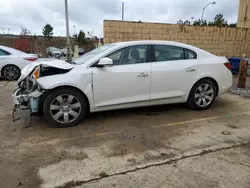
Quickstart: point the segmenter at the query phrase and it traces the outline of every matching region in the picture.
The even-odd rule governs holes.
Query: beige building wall
[[[250,0],[239,0],[240,6],[239,4],[238,18],[237,27],[242,28],[250,28]]]
[[[206,27],[192,26],[186,26],[174,24],[148,23],[143,22],[143,23],[136,22],[105,20],[104,23],[104,43],[110,43],[123,41],[142,40],[164,40],[175,41],[184,43],[196,46],[203,49],[220,56],[237,57],[241,57],[244,53],[250,58],[250,30],[241,28],[223,28],[204,26]]]

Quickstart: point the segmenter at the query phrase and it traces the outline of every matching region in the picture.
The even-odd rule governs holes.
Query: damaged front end
[[[44,90],[40,87],[36,80],[39,78],[40,70],[40,65],[36,66],[33,71],[27,76],[18,83],[18,89],[14,91],[13,95],[12,95],[14,103],[13,114],[13,121],[17,120],[20,118],[15,118],[15,112],[18,110],[30,110],[31,114],[36,113],[38,112],[39,106],[39,97],[43,94]]]
[[[41,96],[47,91],[38,84],[37,80],[42,77],[54,75],[59,74],[63,74],[69,72],[72,68],[67,67],[69,68],[66,69],[50,66],[46,64],[37,63],[37,64],[33,63],[35,64],[28,66],[22,70],[22,75],[19,80],[18,83],[18,88],[14,91],[12,95],[14,103],[13,113],[13,121],[20,119],[15,117],[15,113],[19,110],[30,110],[32,116],[32,114],[34,114],[38,113],[39,109],[40,102]]]

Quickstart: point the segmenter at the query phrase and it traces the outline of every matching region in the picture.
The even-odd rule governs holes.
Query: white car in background
[[[180,43],[164,41],[131,41],[104,45],[80,57],[70,64],[61,60],[41,61],[31,64],[22,70],[22,75],[19,81],[19,87],[13,94],[13,98],[17,108],[24,109],[31,109],[32,114],[42,110],[46,119],[52,124],[61,127],[72,126],[80,122],[89,112],[93,112],[154,105],[177,103],[187,103],[191,108],[200,109],[206,109],[210,107],[214,101],[216,97],[228,91],[232,85],[231,65],[225,57],[219,57],[196,47]]]
[[[51,50],[51,55],[52,57],[56,57],[56,58],[61,56],[62,55],[62,51],[60,49],[56,48],[52,49],[54,50]]]
[[[59,49],[55,47],[48,47],[46,51],[48,55],[54,57],[58,57],[62,55],[62,50]]]
[[[38,55],[36,54],[28,54],[18,50],[8,47],[4,46],[0,46],[0,77],[3,77],[4,79],[11,80],[16,80],[20,77],[21,73],[21,70],[29,64],[38,59]]]

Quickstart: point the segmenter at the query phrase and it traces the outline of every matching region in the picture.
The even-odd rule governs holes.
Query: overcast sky
[[[93,31],[93,35],[99,36],[103,36],[103,19],[121,20],[121,5],[122,1],[125,2],[125,20],[132,21],[136,21],[140,20],[144,22],[176,23],[179,19],[191,19],[191,16],[198,20],[201,16],[202,8],[212,1],[208,0],[68,0],[69,6],[70,28],[70,35],[74,33],[73,25],[75,25],[76,31],[77,32],[81,29],[85,31]],[[8,34],[8,27],[11,33],[19,34],[21,26],[26,28],[37,35],[42,34],[42,29],[47,22],[54,27],[54,35],[58,35],[65,36],[65,17],[64,0],[0,0],[0,33],[2,33],[2,27]],[[217,0],[215,5],[211,5],[205,10],[204,19],[209,20],[213,20],[214,16],[221,12],[229,23],[236,22],[238,12],[239,0]]]

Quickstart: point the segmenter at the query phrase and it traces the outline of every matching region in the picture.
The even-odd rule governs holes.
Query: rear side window
[[[197,54],[193,51],[187,49],[183,49],[185,50],[185,59],[197,59]]]
[[[155,57],[156,61],[168,61],[177,60],[181,60],[185,59],[184,49],[179,47],[174,46],[160,45],[155,45]]]
[[[154,46],[155,58],[156,62],[165,61],[183,60],[186,59],[197,59],[197,55],[194,51],[180,47],[175,46],[161,45],[156,45]]]
[[[10,55],[10,53],[5,51],[1,49],[0,50],[0,56],[3,56]]]

